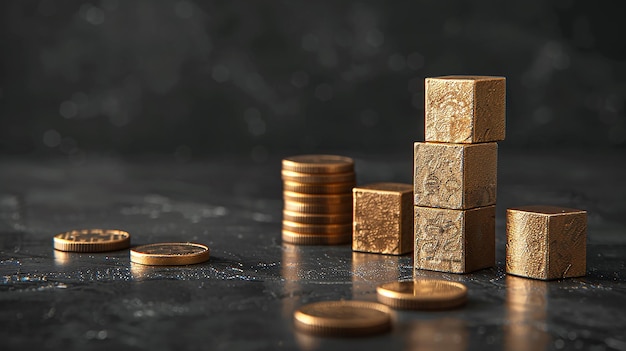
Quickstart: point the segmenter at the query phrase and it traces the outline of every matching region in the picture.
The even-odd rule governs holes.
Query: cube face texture
[[[586,238],[587,216],[586,211],[552,206],[527,206],[507,210],[506,272],[510,274],[536,279],[547,280],[584,276],[586,272]]]
[[[441,209],[415,206],[415,231],[414,268],[454,273],[466,273],[494,266],[495,262],[495,206],[490,206],[466,210]]]
[[[429,207],[455,209],[467,209],[492,205],[496,203],[497,177],[497,143],[465,144],[450,144],[415,142],[414,147],[414,205]]]
[[[353,188],[353,242],[352,247],[354,251],[358,251],[374,253],[400,255],[413,251],[413,188],[412,184],[392,183],[376,183]]]
[[[476,143],[498,141],[504,140],[505,136],[506,82],[504,77],[474,76],[446,76],[442,77],[425,78],[425,141],[452,143]]]

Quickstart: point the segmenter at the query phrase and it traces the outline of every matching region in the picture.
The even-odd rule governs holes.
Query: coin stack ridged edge
[[[283,197],[284,201],[282,239],[286,243],[301,245],[335,245],[351,243],[352,238],[352,189],[356,184],[356,179],[354,171],[354,161],[349,157],[334,155],[299,155],[286,158],[282,160],[281,178],[283,182]]]

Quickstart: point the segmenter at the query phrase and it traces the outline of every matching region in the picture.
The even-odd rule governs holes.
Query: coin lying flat
[[[306,173],[336,173],[349,172],[354,169],[354,162],[352,158],[334,155],[300,155],[296,156],[288,157],[282,160],[282,169],[285,170]]]
[[[377,295],[378,301],[394,308],[403,309],[421,309],[425,310],[446,309],[457,307],[463,305],[467,300],[467,287],[461,283],[435,279],[417,279],[413,281],[399,281],[383,284],[377,287]]]
[[[355,181],[352,181],[340,183],[305,183],[290,181],[283,181],[283,187],[284,191],[288,191],[307,194],[352,194],[352,188],[356,185]]]
[[[355,182],[356,177],[354,172],[336,173],[322,174],[306,173],[283,170],[281,172],[282,179],[285,181],[319,184],[320,183],[340,183]]]
[[[207,261],[209,259],[210,251],[208,247],[204,245],[193,243],[156,243],[134,247],[130,251],[130,258],[131,262],[147,265],[184,265],[195,264]]]
[[[390,311],[388,307],[379,303],[366,301],[356,301],[352,300],[346,301],[325,301],[313,303],[302,306],[294,312],[294,323],[296,328],[301,331],[312,334],[332,336],[353,336],[366,335],[384,332],[390,330],[391,324]]]
[[[101,252],[119,250],[130,247],[130,233],[121,230],[101,229],[84,229],[70,231],[58,234],[54,236],[53,241],[54,249],[61,251],[80,252]]]
[[[291,231],[283,229],[282,232],[282,241],[286,243],[300,245],[336,245],[347,244],[352,241],[352,232],[347,233],[343,234],[306,234],[298,233]]]

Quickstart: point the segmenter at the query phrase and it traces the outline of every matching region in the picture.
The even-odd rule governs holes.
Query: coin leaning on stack
[[[282,160],[282,171],[284,208],[283,212],[282,233],[283,242],[302,245],[330,245],[351,243],[352,237],[352,188],[357,184],[354,169],[354,161],[348,157],[333,155],[300,155],[286,158]]]

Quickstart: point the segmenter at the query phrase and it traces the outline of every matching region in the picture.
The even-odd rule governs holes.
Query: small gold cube
[[[353,188],[353,239],[352,250],[357,251],[385,254],[400,255],[413,251],[413,185],[400,183],[376,183]]]
[[[535,279],[548,280],[584,276],[586,272],[586,239],[587,217],[587,211],[553,206],[526,206],[507,209],[506,229],[507,233],[506,256],[506,273]]]
[[[475,76],[444,76],[425,79],[425,140],[433,142],[460,143],[474,143],[498,141],[505,140],[505,77]]]
[[[497,143],[465,144],[455,144],[415,142],[414,147],[414,205],[419,206],[454,209],[468,209],[496,204],[497,172]]]
[[[422,269],[453,273],[466,273],[494,266],[495,262],[495,206],[490,206],[466,210],[441,209],[415,206],[415,232],[414,265],[415,270]]]

